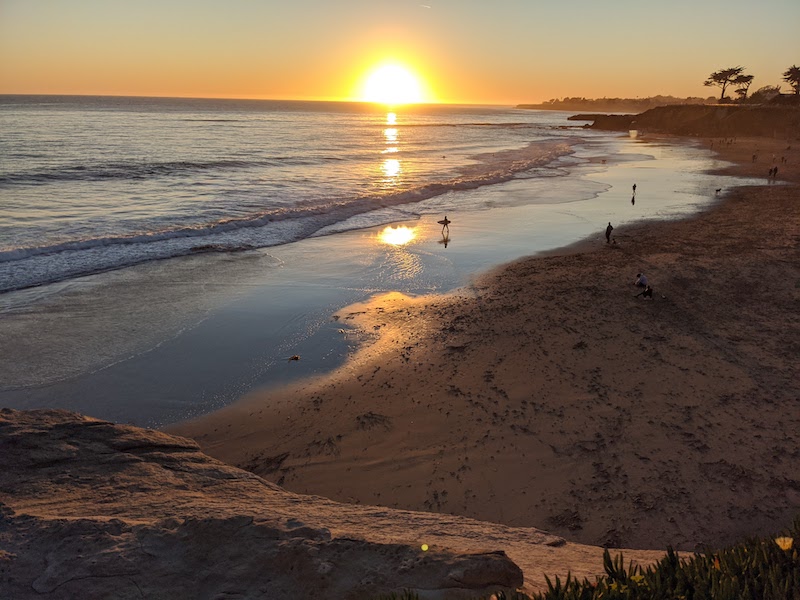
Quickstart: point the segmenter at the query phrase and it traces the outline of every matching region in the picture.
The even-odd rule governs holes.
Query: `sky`
[[[718,96],[718,89],[702,86],[710,72],[739,65],[755,77],[750,92],[770,84],[789,90],[781,75],[790,65],[800,65],[800,1],[796,0],[603,0],[0,0],[0,94],[74,94],[327,100],[363,100],[364,80],[375,67],[388,62],[404,67],[417,78],[424,102],[513,105],[566,97]]]

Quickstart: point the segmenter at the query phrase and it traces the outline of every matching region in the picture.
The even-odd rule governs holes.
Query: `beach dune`
[[[615,243],[607,245],[600,230],[596,238],[549,256],[524,259],[486,275],[473,286],[450,296],[413,298],[389,294],[341,311],[333,317],[371,341],[334,374],[283,389],[260,391],[219,412],[168,429],[197,440],[208,454],[260,475],[292,491],[322,495],[339,501],[454,514],[516,526],[536,526],[578,542],[613,547],[694,549],[704,544],[721,545],[750,534],[775,532],[791,520],[800,506],[799,378],[797,368],[800,305],[797,202],[797,186],[777,185],[736,189],[715,207],[690,221],[650,223],[614,230]],[[635,297],[633,280],[644,271],[655,291],[653,301]],[[751,156],[747,140],[725,150],[733,160]],[[796,181],[798,157],[793,155],[781,175]],[[739,174],[755,168],[742,159]]]

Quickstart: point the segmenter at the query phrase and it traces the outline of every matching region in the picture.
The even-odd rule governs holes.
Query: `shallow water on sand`
[[[567,177],[519,177],[500,184],[446,194],[414,204],[414,216],[392,219],[396,206],[376,218],[409,227],[416,237],[402,246],[384,242],[380,228],[359,229],[358,214],[311,239],[247,252],[182,257],[2,295],[0,327],[0,405],[18,408],[61,407],[120,422],[156,427],[215,410],[258,387],[277,385],[340,366],[359,339],[330,318],[343,307],[379,292],[396,290],[411,294],[442,293],[468,284],[472,276],[498,264],[588,238],[601,245],[608,220],[617,228],[644,219],[676,218],[701,210],[715,200],[714,189],[748,181],[706,175],[704,171],[719,165],[701,148],[615,137],[601,142],[577,147],[575,155],[560,160]],[[446,244],[437,221],[445,212],[452,221]],[[636,202],[631,204],[631,183],[637,182]],[[465,193],[473,210],[461,212]],[[624,244],[624,231],[615,232]],[[297,353],[301,361],[286,360]]]

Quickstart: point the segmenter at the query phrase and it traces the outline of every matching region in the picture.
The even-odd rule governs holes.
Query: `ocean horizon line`
[[[234,97],[230,96],[178,96],[142,94],[80,94],[58,93],[5,93],[0,93],[0,100],[8,98],[78,98],[154,100],[158,101],[171,100],[180,100],[195,101],[200,100],[242,102],[279,102],[325,104],[341,104],[379,107],[383,109],[397,109],[405,107],[463,107],[474,108],[478,107],[497,108],[516,108],[521,103],[451,102],[447,101],[413,102],[398,104],[391,104],[362,100],[332,99],[275,98]]]

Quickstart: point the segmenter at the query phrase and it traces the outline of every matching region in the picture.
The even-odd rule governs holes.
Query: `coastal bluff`
[[[220,463],[201,453],[193,441],[154,431],[109,423],[58,410],[18,411],[5,409],[0,412],[0,450],[4,464],[0,477],[0,598],[126,598],[155,597],[184,598],[301,598],[368,598],[381,593],[413,588],[433,598],[455,598],[500,589],[513,589],[523,585],[522,571],[502,552],[462,554],[370,539],[369,530],[415,523],[414,513],[346,507],[320,498],[293,495],[252,474]],[[532,531],[543,544],[559,544],[561,539]]]
[[[635,130],[695,137],[727,137],[740,136],[795,139],[800,135],[800,106],[775,106],[759,105],[755,106],[723,105],[674,105],[654,108],[639,114],[584,114],[572,116],[571,120],[592,121],[591,129],[622,131]]]
[[[3,408],[0,413],[0,586],[1,598],[255,598],[370,598],[393,591],[414,590],[423,598],[469,598],[495,591],[517,589],[523,585],[523,570],[501,550],[511,548],[532,571],[534,563],[550,570],[554,561],[584,574],[602,571],[601,550],[567,543],[561,538],[530,528],[512,528],[454,516],[342,504],[319,497],[293,494],[253,474],[227,465],[203,454],[192,440],[131,426],[115,424],[60,410],[19,411]]]

